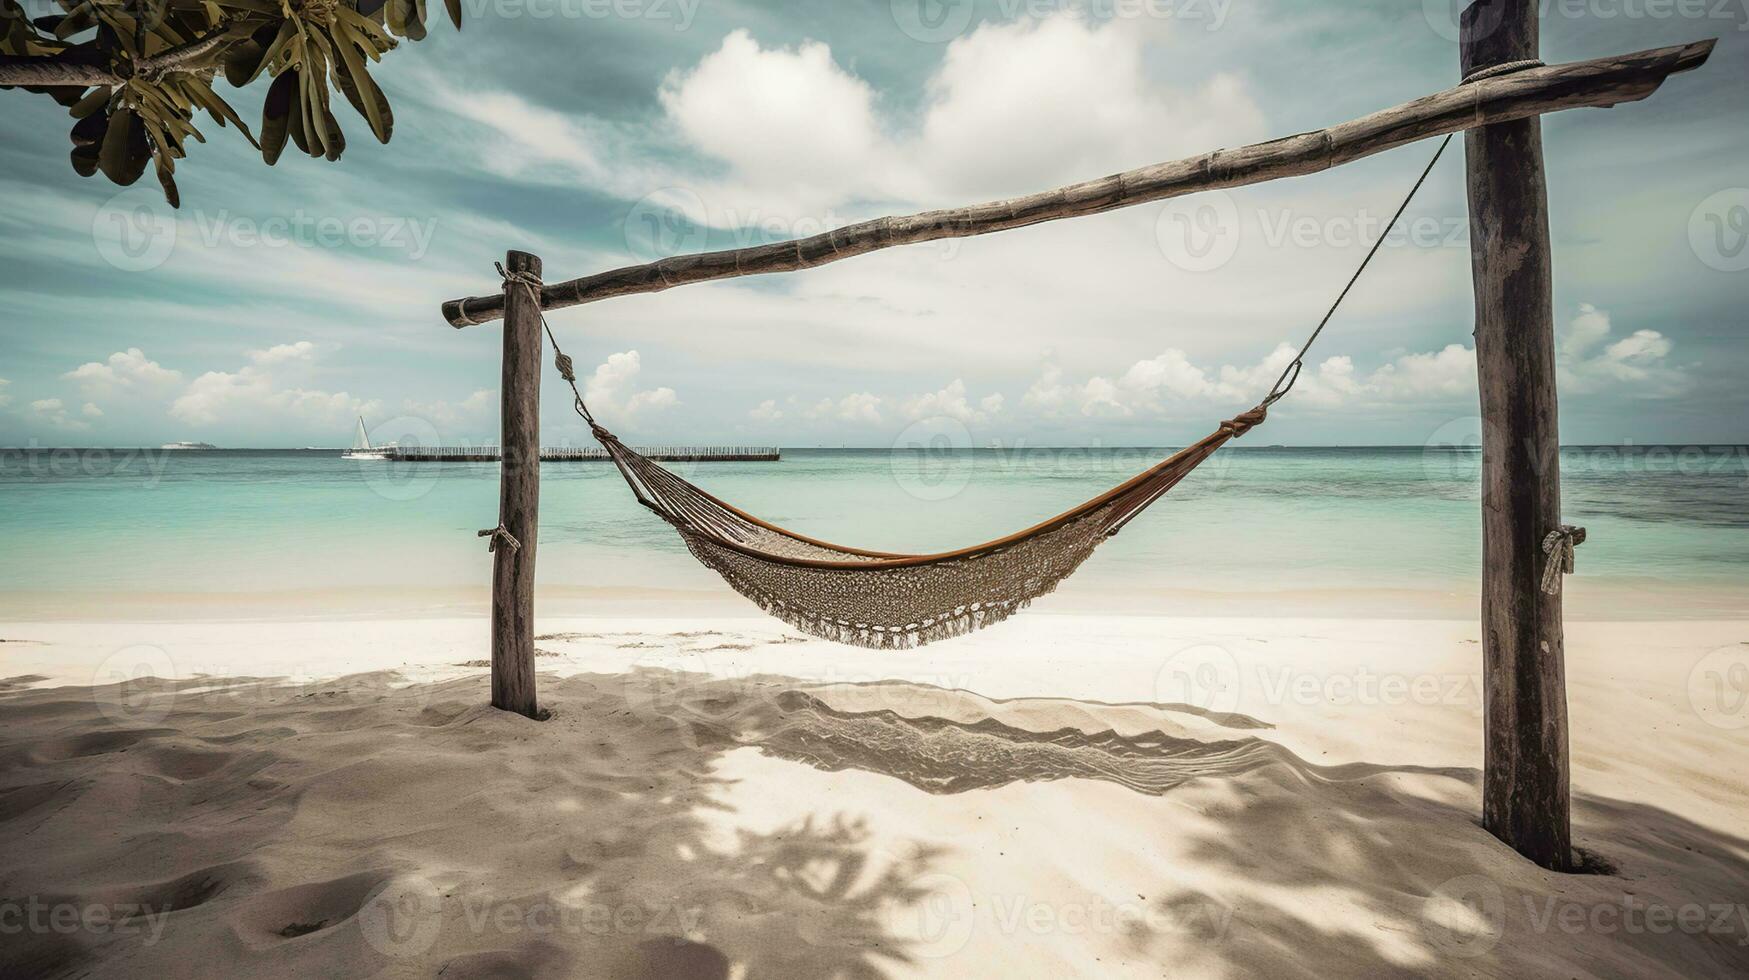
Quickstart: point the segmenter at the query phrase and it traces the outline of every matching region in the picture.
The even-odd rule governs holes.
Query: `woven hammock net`
[[[1106,539],[1180,481],[1221,446],[1263,420],[1266,409],[1260,407],[1226,422],[1214,433],[1096,498],[1014,535],[955,551],[924,555],[873,552],[826,543],[771,525],[722,501],[624,445],[616,436],[591,422],[592,430],[639,500],[679,532],[693,556],[761,608],[806,633],[842,643],[880,649],[906,649],[968,632],[1002,621],[1054,589]]]

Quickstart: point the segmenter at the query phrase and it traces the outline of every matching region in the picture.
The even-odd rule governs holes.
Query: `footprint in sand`
[[[394,878],[389,869],[375,869],[325,881],[314,882],[268,892],[254,898],[232,916],[230,922],[234,933],[247,947],[259,950],[327,931],[355,917],[380,889]]]

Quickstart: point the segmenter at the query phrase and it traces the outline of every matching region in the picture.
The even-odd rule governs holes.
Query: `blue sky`
[[[355,119],[339,164],[288,154],[270,169],[233,133],[203,124],[209,140],[178,167],[184,207],[171,215],[145,181],[126,192],[69,170],[65,112],[42,97],[0,92],[1,259],[0,445],[134,445],[196,439],[227,446],[345,445],[360,413],[379,439],[491,442],[497,430],[497,326],[451,330],[437,312],[443,299],[491,290],[507,247],[540,253],[551,281],[683,251],[772,241],[874,216],[987,200],[1342,121],[1450,85],[1458,70],[1446,1],[1324,4],[1208,0],[760,3],[701,0],[464,0],[467,21],[389,54],[376,74],[396,107],[395,140],[381,147]],[[981,238],[893,250],[796,275],[710,284],[557,312],[551,322],[587,377],[598,416],[632,441],[887,446],[937,431],[974,444],[1182,444],[1253,403],[1333,295],[1434,148],[1424,142],[1328,173]],[[1641,103],[1545,119],[1566,442],[1742,442],[1745,302],[1749,292],[1749,19],[1744,3],[1550,0],[1542,29],[1545,60],[1570,60],[1719,36],[1712,62]],[[1303,383],[1254,440],[1291,444],[1419,444],[1473,427],[1475,388],[1461,144],[1455,144],[1316,350]],[[586,435],[548,374],[544,442],[579,443]],[[253,120],[265,87],[220,91]],[[1185,248],[1185,226],[1217,229],[1214,252]]]

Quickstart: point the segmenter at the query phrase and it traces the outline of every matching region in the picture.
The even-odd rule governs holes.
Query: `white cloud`
[[[81,413],[88,418],[95,418],[102,417],[104,413],[99,406],[91,402],[87,402],[82,406]]]
[[[784,414],[782,410],[778,408],[775,399],[766,399],[748,412],[748,416],[757,421],[766,422],[773,421],[783,418]]]
[[[311,360],[317,351],[316,344],[306,340],[294,343],[276,345],[263,350],[250,351],[248,356],[255,364],[264,366]]]
[[[478,389],[457,403],[444,400],[425,402],[409,399],[402,403],[402,413],[434,424],[440,431],[438,438],[442,439],[451,434],[462,436],[468,434],[457,430],[483,426],[498,405],[498,392],[490,389]]]
[[[31,413],[40,420],[58,428],[76,431],[88,430],[91,426],[87,422],[73,418],[68,414],[61,399],[56,398],[34,400],[29,406]]]
[[[0,378],[0,407],[4,407],[10,404],[12,398],[8,390],[11,384],[9,379]]]
[[[293,423],[329,429],[342,428],[355,417],[374,413],[381,406],[378,401],[358,399],[346,392],[332,392],[307,388],[285,382],[278,369],[308,362],[316,351],[308,340],[249,353],[252,362],[233,372],[209,371],[194,379],[169,406],[170,417],[197,426],[225,425],[239,428],[250,425],[266,429]]]
[[[88,362],[62,375],[63,379],[70,380],[95,393],[107,393],[127,391],[149,394],[161,392],[180,384],[182,380],[181,372],[165,368],[148,358],[140,348],[135,347],[110,355],[106,362]]]
[[[598,415],[604,413],[630,415],[669,408],[679,403],[676,392],[670,386],[644,390],[636,390],[637,379],[642,370],[640,353],[634,350],[611,354],[584,383],[584,395],[592,411]]]
[[[866,82],[837,66],[828,45],[809,40],[794,48],[763,48],[746,30],[736,30],[692,69],[669,74],[658,95],[670,122],[696,151],[727,164],[748,187],[737,193],[741,199],[781,197],[787,206],[804,210],[841,203],[846,192],[865,191],[885,181],[891,152],[875,114],[875,93]]]
[[[882,419],[880,410],[883,402],[882,397],[866,392],[848,394],[837,401],[822,399],[804,412],[805,417],[812,419],[833,419],[846,422],[879,424]]]
[[[1182,350],[1170,349],[1151,359],[1135,362],[1115,379],[1097,375],[1080,382],[1067,381],[1061,367],[1049,360],[1023,398],[1024,406],[1045,417],[1162,415],[1181,409],[1246,407],[1261,399],[1293,359],[1296,348],[1282,342],[1256,364],[1199,366]],[[1478,386],[1475,349],[1452,343],[1437,351],[1405,353],[1363,375],[1348,355],[1334,355],[1305,368],[1291,395],[1298,402],[1323,407],[1409,405],[1473,399]],[[1607,389],[1659,398],[1684,391],[1689,380],[1683,369],[1665,363],[1674,345],[1657,331],[1641,330],[1610,344],[1611,326],[1607,313],[1587,303],[1562,329],[1557,336],[1562,392],[1580,394]]]
[[[1158,416],[1188,409],[1224,410],[1247,407],[1260,401],[1293,360],[1297,349],[1283,342],[1255,364],[1206,367],[1194,364],[1183,350],[1169,349],[1154,358],[1134,363],[1114,380],[1100,375],[1079,383],[1066,381],[1061,367],[1049,362],[1023,398],[1024,405],[1045,416]],[[1452,344],[1438,352],[1405,354],[1364,376],[1357,374],[1350,356],[1334,356],[1303,370],[1292,396],[1302,402],[1328,407],[1344,403],[1373,404],[1444,400],[1473,394],[1475,387],[1474,351]]]
[[[912,157],[925,167],[930,187],[958,194],[1022,193],[1069,181],[1080,180],[1254,138],[1263,133],[1263,115],[1236,76],[1217,74],[1194,89],[1174,89],[1149,76],[1145,63],[1157,26],[1144,18],[1111,18],[1099,24],[1066,12],[1037,20],[985,24],[949,45],[941,66],[927,84],[932,97]]]
[[[966,387],[962,379],[956,379],[937,392],[915,396],[906,400],[903,406],[903,414],[912,419],[946,417],[968,424],[985,422],[993,415],[1000,412],[1004,403],[1004,396],[999,393],[985,396],[974,406],[969,400]]]
[[[1154,18],[1112,18],[1099,22],[1065,11],[1005,24],[988,23],[950,44],[940,65],[925,83],[926,99],[913,115],[900,114],[822,41],[767,47],[747,29],[736,29],[693,65],[669,72],[656,91],[663,118],[640,126],[556,113],[507,92],[456,91],[434,76],[427,86],[449,110],[493,133],[476,144],[481,168],[524,178],[580,181],[630,201],[650,195],[690,213],[702,202],[705,214],[692,216],[722,228],[762,228],[779,235],[804,235],[899,207],[939,206],[1041,189],[1263,136],[1264,117],[1238,77],[1218,74],[1192,87],[1173,88],[1152,75],[1147,62],[1165,26]]]
[[[1588,303],[1580,305],[1578,314],[1566,324],[1558,337],[1560,384],[1563,391],[1586,393],[1606,389],[1621,390],[1647,397],[1669,397],[1686,391],[1691,384],[1685,369],[1665,363],[1673,348],[1673,342],[1655,330],[1641,329],[1613,343],[1605,343],[1613,332],[1609,314]]]

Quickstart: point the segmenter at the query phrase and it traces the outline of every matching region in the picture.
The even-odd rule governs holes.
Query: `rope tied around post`
[[[1575,548],[1586,540],[1587,533],[1585,528],[1571,525],[1561,525],[1559,529],[1548,533],[1543,540],[1542,549],[1547,557],[1547,561],[1541,583],[1542,592],[1549,595],[1560,595],[1563,575],[1573,573],[1575,566]]]
[[[477,537],[488,537],[488,552],[495,552],[501,543],[513,552],[520,550],[520,542],[503,524],[499,524],[496,528],[484,529],[477,532]]]
[[[558,372],[571,388],[574,398],[574,410],[586,422],[597,437],[612,436],[597,423],[587,406],[578,388],[572,358],[562,351],[549,324],[545,319],[541,296],[542,282],[538,276],[524,271],[511,272],[506,270],[502,263],[494,263],[507,289],[513,285],[520,285],[529,290],[546,336],[554,351],[554,363]]]

